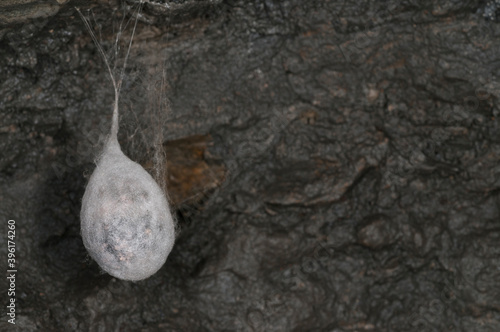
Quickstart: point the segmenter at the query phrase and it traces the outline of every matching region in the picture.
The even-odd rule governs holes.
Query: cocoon
[[[116,81],[108,61],[88,22],[77,8],[107,67],[114,88],[115,96],[111,132],[84,193],[80,216],[83,243],[90,255],[104,271],[117,278],[134,281],[145,279],[158,271],[165,262],[174,245],[175,237],[175,226],[165,194],[155,181],[142,167],[124,155],[117,140],[118,126],[118,104],[121,85],[128,55],[125,58],[121,78]],[[128,50],[132,42],[137,23],[136,19]]]
[[[165,262],[173,246],[175,239],[175,227],[167,201],[161,189],[150,175],[138,164],[131,160],[123,154],[116,138],[111,137],[108,142],[95,170],[92,175],[83,196],[81,214],[81,227],[83,242],[90,255],[99,265],[102,269],[111,275],[121,279],[135,281],[147,278],[158,271]]]

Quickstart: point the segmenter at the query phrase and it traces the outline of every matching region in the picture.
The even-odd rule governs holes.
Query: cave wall
[[[500,161],[499,100],[500,48],[497,1],[303,1],[293,0],[217,1],[171,0],[146,4],[140,15],[134,14],[138,1],[7,1],[0,5],[0,220],[16,220],[17,283],[17,326],[25,330],[225,331],[500,331],[500,222],[499,217]],[[175,184],[200,176],[173,202],[180,228],[176,244],[165,266],[151,278],[134,284],[109,277],[88,257],[80,236],[79,210],[85,185],[110,124],[113,91],[103,62],[74,6],[92,19],[92,26],[105,50],[111,50],[121,21],[139,20],[122,90],[120,142],[130,158],[147,163],[153,96],[168,101],[161,128]],[[6,225],[0,241],[1,257],[7,257]],[[155,90],[164,72],[167,83]],[[119,65],[124,60],[107,53]],[[2,319],[1,328],[13,328]]]

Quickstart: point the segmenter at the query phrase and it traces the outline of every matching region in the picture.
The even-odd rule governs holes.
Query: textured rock
[[[500,219],[498,191],[499,119],[498,57],[500,46],[496,1],[278,1],[156,1],[163,8],[187,5],[176,14],[145,9],[140,19],[123,90],[120,143],[131,159],[145,162],[151,144],[148,88],[161,68],[165,69],[170,110],[163,130],[170,148],[183,145],[189,137],[212,137],[214,143],[201,147],[191,142],[175,167],[184,180],[193,171],[191,186],[179,187],[184,194],[199,191],[200,200],[191,201],[176,212],[181,232],[165,266],[150,279],[135,283],[123,282],[101,274],[97,265],[87,259],[81,240],[79,214],[81,199],[95,156],[109,127],[112,90],[92,41],[69,3],[53,16],[4,27],[0,35],[0,147],[0,215],[2,220],[15,219],[18,227],[19,269],[19,325],[25,329],[154,331],[159,330],[212,331],[499,331]],[[123,11],[117,2],[100,1],[93,7],[94,27],[101,30],[102,44],[109,50]],[[206,171],[216,166],[224,176],[207,181]],[[7,255],[2,237],[0,257]],[[126,12],[135,2],[125,2]]]
[[[357,233],[359,242],[363,245],[373,249],[379,249],[385,246],[389,245],[395,241],[393,234],[398,233],[394,226],[386,217],[382,216],[371,216],[364,221],[361,227]]]

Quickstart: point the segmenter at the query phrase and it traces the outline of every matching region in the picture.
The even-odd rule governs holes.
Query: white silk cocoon
[[[134,162],[124,155],[115,137],[111,137],[107,144],[94,172],[91,177],[82,200],[81,219],[81,227],[83,242],[90,255],[99,265],[102,269],[111,275],[120,279],[135,281],[147,278],[158,271],[165,262],[174,244],[175,238],[175,225],[165,195],[151,176],[138,164]]]

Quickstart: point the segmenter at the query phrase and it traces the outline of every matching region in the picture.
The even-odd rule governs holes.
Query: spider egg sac
[[[81,227],[83,242],[90,255],[104,271],[119,279],[135,281],[147,278],[157,272],[165,262],[174,244],[175,238],[175,226],[166,197],[155,181],[142,167],[125,156],[121,150],[118,142],[116,138],[110,139],[89,181],[82,200],[81,219]]]

